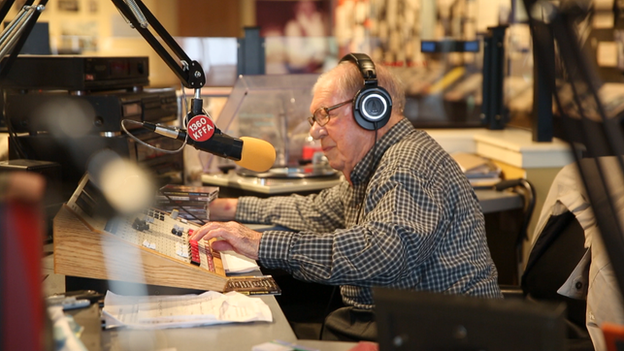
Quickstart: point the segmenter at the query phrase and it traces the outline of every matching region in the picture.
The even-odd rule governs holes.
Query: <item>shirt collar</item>
[[[411,123],[407,118],[403,118],[398,123],[393,126],[377,141],[376,146],[373,146],[364,157],[353,169],[350,176],[354,186],[362,184],[366,184],[374,172],[380,160],[384,154],[390,147],[410,133],[414,132],[415,129]]]

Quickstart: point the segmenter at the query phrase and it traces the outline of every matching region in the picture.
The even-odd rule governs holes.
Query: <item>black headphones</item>
[[[389,93],[383,88],[378,86],[375,67],[374,63],[368,55],[361,53],[352,53],[344,56],[339,62],[348,61],[357,65],[364,79],[364,87],[357,92],[353,101],[353,112],[356,122],[363,128],[367,130],[376,130],[386,125],[391,115],[392,105],[392,100]]]

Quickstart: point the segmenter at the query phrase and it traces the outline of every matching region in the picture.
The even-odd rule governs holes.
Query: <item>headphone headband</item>
[[[364,80],[366,85],[369,85],[373,83],[376,84],[377,80],[375,66],[373,62],[369,56],[365,54],[359,53],[351,53],[346,55],[342,58],[340,62],[344,61],[348,61],[354,63],[359,69]]]

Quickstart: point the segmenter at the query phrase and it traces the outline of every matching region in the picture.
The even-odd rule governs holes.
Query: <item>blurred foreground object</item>
[[[0,173],[0,312],[0,350],[43,350],[45,345],[52,345],[44,342],[52,335],[45,333],[45,310],[41,282],[41,259],[43,251],[43,227],[41,205],[45,187],[45,180],[41,175],[27,172]],[[29,331],[28,337],[24,337],[24,331]]]
[[[38,174],[26,172],[13,172],[9,173],[0,173],[0,201],[9,203],[10,202],[17,202],[36,205],[43,197],[45,186],[45,179]]]

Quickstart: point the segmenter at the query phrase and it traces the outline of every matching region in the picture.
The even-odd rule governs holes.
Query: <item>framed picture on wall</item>
[[[256,23],[261,29],[261,36],[265,37],[270,36],[305,36],[320,37],[329,36],[331,29],[330,22],[331,18],[330,9],[331,4],[329,0],[256,0]]]
[[[256,23],[260,30],[260,35],[265,38],[267,62],[267,73],[312,73],[322,71],[325,60],[329,50],[329,38],[331,34],[331,0],[256,0]]]
[[[78,12],[80,8],[79,4],[79,0],[58,0],[57,2],[59,11],[76,12]]]
[[[97,13],[98,11],[98,0],[89,0],[88,5],[88,9],[90,13]]]

